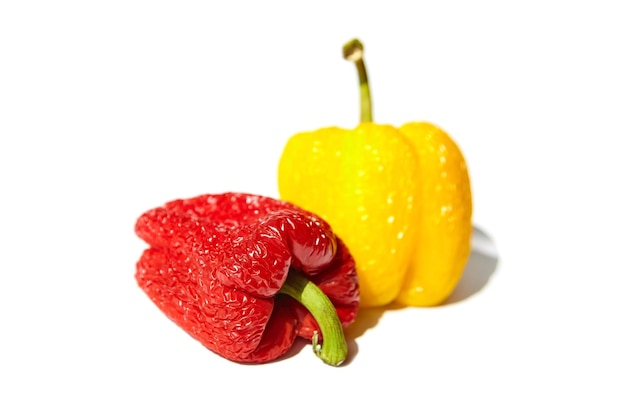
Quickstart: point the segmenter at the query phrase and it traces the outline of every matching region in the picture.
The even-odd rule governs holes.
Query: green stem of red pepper
[[[299,271],[290,270],[288,278],[279,292],[290,296],[304,306],[312,315],[319,326],[322,336],[322,345],[318,341],[318,337],[317,332],[314,333],[312,343],[315,354],[324,362],[330,365],[339,366],[346,358],[348,349],[342,325],[339,319],[334,306],[327,296],[321,290],[321,289],[309,280]]]
[[[355,63],[357,69],[360,89],[361,113],[361,122],[373,122],[372,112],[371,95],[368,80],[367,73],[363,57],[363,44],[357,39],[353,39],[345,44],[343,47],[343,55],[345,59]]]

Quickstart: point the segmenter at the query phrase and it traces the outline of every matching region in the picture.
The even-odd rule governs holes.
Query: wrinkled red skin
[[[156,305],[171,319],[210,350],[232,361],[244,363],[261,363],[273,360],[288,352],[297,335],[310,340],[319,327],[309,312],[289,296],[277,294],[285,281],[290,267],[301,271],[327,295],[333,304],[344,327],[352,323],[356,316],[359,300],[359,291],[354,262],[346,247],[322,219],[294,205],[267,197],[236,193],[226,193],[173,201],[143,214],[135,225],[136,234],[149,244],[137,264],[136,278],[139,285]]]

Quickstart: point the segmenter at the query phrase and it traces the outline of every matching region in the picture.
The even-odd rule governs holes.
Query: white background
[[[4,1],[0,7],[0,416],[67,415],[329,415],[571,415],[622,416],[626,414],[625,269],[624,143],[626,139],[626,26],[620,1],[540,1],[506,2],[392,1],[243,2],[127,1]],[[287,359],[258,367],[234,364],[212,354],[167,320],[134,284],[134,265],[145,245],[133,233],[134,220],[144,211],[176,198],[231,190],[277,196],[276,164],[285,141],[295,132],[333,125],[352,127],[358,122],[358,93],[355,68],[341,58],[341,45],[356,35],[364,42],[377,122],[395,124],[426,119],[445,128],[463,148],[472,176],[476,225],[493,240],[497,269],[457,301],[439,308],[365,311],[348,335],[352,355],[348,364],[337,369],[322,364],[306,346]]]

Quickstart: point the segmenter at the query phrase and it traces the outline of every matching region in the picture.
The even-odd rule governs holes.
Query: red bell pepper
[[[145,213],[138,220],[135,227],[136,233],[151,246],[143,252],[137,264],[136,278],[139,285],[153,302],[172,320],[210,350],[232,361],[244,363],[260,363],[274,360],[287,352],[298,336],[312,340],[315,353],[326,363],[338,365],[346,358],[347,349],[343,329],[354,321],[359,303],[359,289],[353,259],[345,245],[332,231],[328,224],[313,214],[289,203],[262,196],[236,193],[226,193],[173,201]]]

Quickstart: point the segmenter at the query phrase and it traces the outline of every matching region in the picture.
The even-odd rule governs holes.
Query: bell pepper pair
[[[172,320],[209,349],[230,360],[245,363],[263,363],[285,355],[298,336],[312,341],[314,352],[327,364],[340,365],[348,355],[343,329],[355,320],[359,306],[383,306],[395,301],[406,305],[426,306],[439,304],[449,296],[461,275],[469,253],[472,208],[469,178],[463,155],[452,139],[438,127],[427,123],[409,123],[399,128],[372,123],[371,102],[361,43],[355,40],[344,47],[344,56],[357,64],[361,90],[362,122],[354,129],[326,128],[293,136],[287,143],[279,162],[278,185],[281,201],[258,195],[231,193],[176,200],[142,214],[136,224],[136,233],[149,244],[137,264],[136,281],[152,301]]]

